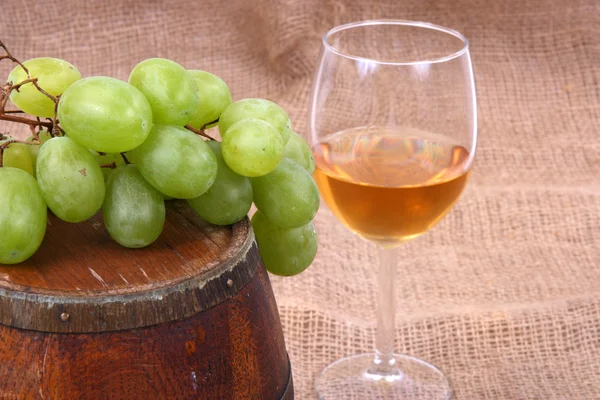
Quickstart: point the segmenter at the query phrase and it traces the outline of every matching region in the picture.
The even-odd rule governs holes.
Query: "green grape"
[[[284,151],[284,157],[291,159],[304,168],[311,174],[312,174],[315,168],[314,159],[313,155],[310,148],[303,138],[295,132],[292,131],[290,139],[286,145]]]
[[[81,80],[70,86],[61,96],[58,109],[58,118],[67,135],[84,147],[100,152],[111,153],[117,153],[129,151],[138,146],[148,137],[152,124],[152,110],[144,95],[134,87],[123,81],[107,77],[89,77]]]
[[[52,138],[52,135],[47,131],[41,131],[38,136],[40,141],[41,146],[42,145]]]
[[[165,205],[162,195],[146,181],[140,173],[137,166],[131,165],[122,165],[111,174],[107,184],[105,201],[102,207],[104,223],[111,237],[118,243],[125,247],[132,248],[139,248],[147,246],[154,242],[162,232],[165,220]]]
[[[283,141],[275,128],[268,123],[258,119],[249,118],[240,121],[231,126],[223,139],[222,146],[222,151],[223,157],[228,166],[238,174],[249,177],[255,177],[265,175],[274,169],[283,157],[284,146]]]
[[[39,138],[40,144],[32,144],[27,146],[29,152],[31,157],[32,163],[33,176],[36,177],[36,171],[37,159],[39,151],[42,145],[48,140],[52,137],[49,132],[45,131],[39,132]],[[30,135],[26,140],[27,142],[32,143],[33,141],[33,135]]]
[[[262,120],[269,123],[276,128],[281,135],[283,139],[284,144],[286,144],[291,134],[291,123],[288,114],[278,105],[268,100],[255,98],[248,98],[232,103],[224,110],[220,117],[219,124],[219,130],[222,137],[224,138],[229,128],[237,122],[247,118],[254,118]]]
[[[184,128],[173,125],[154,125],[148,138],[143,144],[130,153],[138,166],[142,175],[153,186],[162,193],[175,198],[186,199],[198,197],[207,191],[213,183],[217,174],[217,163],[215,155],[204,141],[198,136]]]
[[[204,219],[212,224],[221,225],[230,225],[240,220],[245,217],[250,209],[253,200],[251,184],[249,178],[238,175],[228,167],[223,158],[221,152],[221,144],[216,141],[209,141],[207,143],[216,156],[218,167],[217,176],[213,184],[207,192],[199,197],[188,200],[189,205]]]
[[[271,273],[282,276],[292,276],[300,273],[310,266],[316,255],[318,247],[317,233],[312,222],[300,227],[288,229],[282,228],[276,225],[272,222],[261,212],[257,210],[252,219],[252,225],[256,238],[258,244],[261,257],[266,268]]]
[[[190,70],[189,72],[193,77],[198,87],[200,94],[200,102],[198,108],[189,124],[195,128],[200,129],[205,125],[218,119],[227,106],[233,101],[228,87],[222,79],[215,75],[205,71],[197,70]]]
[[[98,165],[101,166],[115,162],[117,168],[118,167],[125,164],[124,160],[120,153],[103,153],[101,154],[93,150],[89,150],[94,157]],[[100,167],[104,177],[104,180],[107,181],[110,176],[115,170],[114,168]]]
[[[32,256],[41,245],[46,230],[47,220],[47,208],[37,183],[31,175],[19,169],[7,167],[1,167],[0,172],[0,264],[13,264],[21,262]]]
[[[284,228],[295,228],[305,225],[313,219],[320,205],[319,193],[317,187],[310,174],[294,161],[284,158],[274,171],[264,176],[252,179],[252,184],[255,206],[274,223]]]
[[[168,124],[184,126],[190,122],[199,106],[200,102],[200,92],[193,76],[182,66],[170,60],[159,58],[152,58],[141,62],[135,66],[129,77],[129,83],[139,89],[147,98],[152,108],[154,122],[160,124]]]
[[[37,144],[33,144],[27,146],[31,159],[32,163],[32,173],[35,178],[37,176],[36,171],[37,159],[39,151],[41,147],[41,145]]]
[[[10,143],[3,153],[3,167],[11,167],[20,169],[34,176],[33,167],[33,163],[30,151],[28,148],[30,145],[19,143]]]
[[[47,141],[41,148],[38,155],[36,170],[39,186],[46,202],[55,215],[66,222],[79,222],[89,219],[100,209],[105,195],[105,186],[103,174],[92,154],[69,137],[56,137]]]
[[[61,95],[70,85],[81,79],[81,74],[73,65],[63,60],[52,58],[36,58],[25,61],[23,64],[29,71],[32,78],[38,78],[37,82],[40,87],[53,96]],[[11,93],[10,98],[15,105],[23,111],[29,114],[40,117],[53,117],[55,105],[52,100],[38,90],[31,82],[20,87],[18,93],[15,89]],[[8,77],[8,81],[14,84],[21,82],[29,78],[21,66],[16,66]]]

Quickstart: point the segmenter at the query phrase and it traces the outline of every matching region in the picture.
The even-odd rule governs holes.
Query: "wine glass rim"
[[[367,20],[352,22],[334,27],[328,31],[322,38],[323,46],[330,51],[342,57],[358,61],[368,61],[375,64],[405,66],[440,63],[449,61],[461,56],[467,52],[469,48],[469,42],[463,34],[455,30],[431,23],[418,21],[391,19],[379,19],[375,20]],[[463,47],[459,50],[442,57],[426,60],[404,61],[384,61],[356,55],[344,53],[336,48],[328,42],[329,36],[347,29],[364,26],[373,26],[375,25],[393,25],[408,26],[433,30],[451,35],[457,38],[463,42]]]

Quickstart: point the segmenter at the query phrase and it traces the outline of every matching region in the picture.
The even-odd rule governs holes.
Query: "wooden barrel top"
[[[236,293],[254,276],[259,256],[248,218],[232,226],[220,227],[208,224],[195,214],[185,202],[169,202],[164,230],[157,242],[143,249],[125,249],[110,238],[99,215],[84,223],[70,224],[50,215],[45,239],[41,247],[33,257],[21,264],[10,266],[0,265],[0,324],[25,329],[49,332],[99,332],[131,329],[189,317],[222,302]]]

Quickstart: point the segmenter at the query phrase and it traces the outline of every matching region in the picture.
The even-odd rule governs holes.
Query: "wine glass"
[[[394,284],[398,246],[427,232],[443,218],[457,201],[467,182],[475,153],[477,136],[476,97],[471,59],[467,39],[456,31],[427,23],[395,20],[377,20],[352,23],[333,28],[323,38],[321,57],[315,76],[309,124],[311,144],[316,164],[314,176],[323,198],[333,213],[346,227],[378,247],[379,260],[376,352],[347,357],[330,364],[317,379],[316,388],[321,399],[447,399],[451,397],[451,387],[439,368],[417,358],[394,353],[395,313]]]

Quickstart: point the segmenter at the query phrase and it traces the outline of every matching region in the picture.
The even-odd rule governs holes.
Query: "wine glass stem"
[[[383,248],[378,246],[379,264],[377,304],[377,320],[376,349],[374,361],[369,373],[385,376],[390,375],[395,375],[399,373],[395,367],[394,349],[396,304],[395,293],[395,278],[397,266],[397,248]]]

